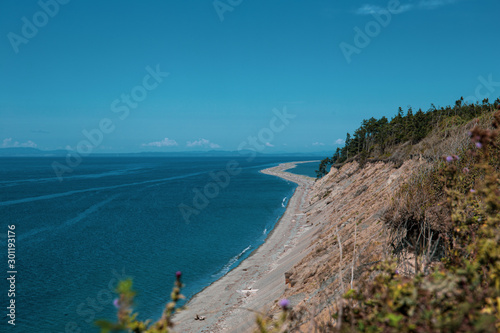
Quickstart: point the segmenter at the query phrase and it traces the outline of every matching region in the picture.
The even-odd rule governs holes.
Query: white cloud
[[[162,139],[164,140],[142,144],[143,147],[149,146],[150,147],[165,147],[174,146],[178,146],[178,144],[175,140],[167,138]]]
[[[346,144],[345,143],[345,141],[339,138],[339,140],[338,138],[335,142],[335,144],[340,145]]]
[[[420,0],[418,6],[425,9],[432,9],[440,7],[445,5],[452,4],[458,1],[459,0]]]
[[[321,142],[315,142],[311,145],[316,146],[324,146],[325,144]]]
[[[414,6],[413,4],[407,4],[400,6],[395,13],[396,14],[398,14],[406,12],[411,10],[415,7]]]
[[[355,13],[359,15],[365,15],[378,14],[385,10],[385,9],[379,6],[375,5],[368,4],[364,4],[363,6],[357,9]]]
[[[274,145],[269,142],[267,142],[264,144],[268,147],[274,147]]]
[[[17,141],[14,141],[14,143],[12,138],[5,138],[2,143],[2,147],[4,148],[21,147],[25,147],[36,148],[37,146],[37,144],[30,140],[26,141],[28,142],[21,143]]]
[[[187,147],[209,147],[213,149],[221,148],[219,147],[221,146],[215,143],[209,141],[211,140],[203,139],[204,138],[194,141],[188,141],[186,144]]]
[[[354,12],[358,15],[381,15],[385,13],[387,14],[388,9],[378,6],[379,5],[365,4],[361,7],[359,8]],[[393,14],[398,14],[409,11],[410,10],[414,8],[414,4],[404,4],[406,5],[401,5],[396,11],[390,12]]]
[[[405,4],[400,6],[393,14],[398,14],[412,10],[417,8],[422,9],[430,10],[457,2],[458,0],[420,0],[415,4]],[[373,15],[387,13],[387,9],[377,5],[369,4],[365,4],[358,9],[354,12],[358,15]]]

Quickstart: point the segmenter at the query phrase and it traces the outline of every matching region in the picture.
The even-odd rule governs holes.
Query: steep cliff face
[[[378,261],[387,253],[386,243],[388,232],[382,220],[383,216],[401,185],[426,162],[418,159],[412,159],[405,162],[400,166],[385,162],[369,163],[361,168],[357,162],[351,162],[338,169],[332,169],[329,174],[316,182],[312,191],[309,208],[305,211],[308,223],[321,226],[307,250],[308,252],[304,259],[285,275],[287,286],[284,296],[290,300],[297,309],[304,306],[310,314],[320,320],[327,317],[331,310],[333,297],[340,294],[342,290],[348,290],[366,268]]]

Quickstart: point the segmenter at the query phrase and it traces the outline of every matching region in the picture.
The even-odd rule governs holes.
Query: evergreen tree
[[[421,108],[414,114],[410,106],[405,116],[401,107],[398,108],[398,112],[390,121],[385,117],[377,119],[373,117],[367,120],[363,120],[360,127],[355,131],[353,136],[347,133],[344,147],[337,148],[331,159],[328,158],[322,161],[317,172],[319,178],[327,173],[327,167],[333,163],[342,163],[351,158],[357,157],[357,159],[363,162],[373,157],[383,155],[388,148],[408,141],[413,144],[417,143],[426,137],[432,129],[438,126],[443,126],[445,119],[451,117],[460,117],[462,121],[469,121],[485,112],[489,112],[500,107],[500,96],[492,105],[487,98],[482,101],[482,105],[478,103],[474,104],[463,103],[463,97],[455,102],[455,106],[437,109],[433,103],[428,111],[424,113]]]

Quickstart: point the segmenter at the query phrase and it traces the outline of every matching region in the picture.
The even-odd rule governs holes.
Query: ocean
[[[287,172],[295,174],[304,175],[314,178],[318,177],[317,176],[316,170],[320,169],[319,168],[319,161],[315,161],[317,162],[303,163],[298,164],[294,167],[285,171]]]
[[[181,270],[185,287],[182,292],[188,299],[235,267],[263,242],[283,213],[296,185],[281,179],[259,173],[261,169],[284,162],[315,159],[310,157],[258,157],[249,162],[244,157],[89,157],[59,182],[51,166],[55,158],[0,158],[0,246],[5,278],[1,279],[1,308],[5,310],[10,299],[7,295],[10,285],[7,279],[7,225],[15,225],[15,280],[16,332],[99,332],[93,323],[96,319],[116,319],[116,310],[112,303],[115,296],[112,291],[118,280],[132,276],[137,294],[135,307],[140,319],[159,318],[169,297],[176,272]],[[5,316],[0,325],[1,331],[8,326]]]

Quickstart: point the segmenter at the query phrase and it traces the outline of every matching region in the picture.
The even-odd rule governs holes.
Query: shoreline
[[[193,296],[186,305],[187,309],[177,314],[174,319],[176,332],[244,332],[250,330],[254,327],[256,312],[271,308],[286,289],[284,274],[306,254],[302,250],[310,244],[302,238],[309,239],[315,228],[311,225],[307,225],[307,219],[304,210],[308,205],[310,192],[315,178],[286,172],[284,170],[290,169],[298,164],[316,162],[316,161],[285,162],[276,166],[258,171],[264,174],[278,177],[298,184],[289,200],[285,211],[269,233],[265,241],[235,268]],[[193,319],[197,315],[205,317],[203,321]]]

